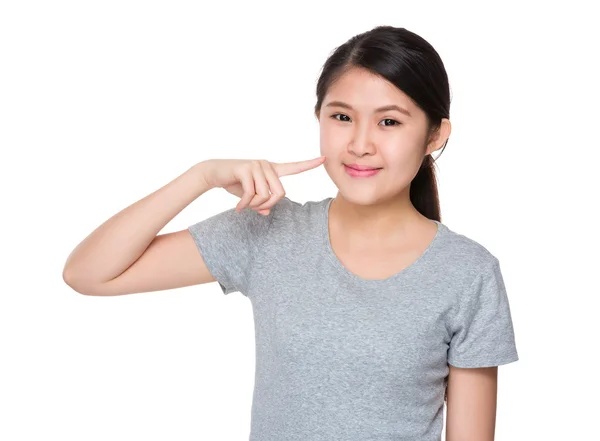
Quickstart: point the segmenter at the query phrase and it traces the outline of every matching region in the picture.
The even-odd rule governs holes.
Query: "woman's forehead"
[[[324,106],[333,101],[345,103],[358,111],[364,110],[369,111],[382,106],[396,105],[407,110],[410,113],[416,107],[413,101],[405,93],[383,77],[372,73],[364,69],[353,68],[341,75],[329,88],[324,100]]]

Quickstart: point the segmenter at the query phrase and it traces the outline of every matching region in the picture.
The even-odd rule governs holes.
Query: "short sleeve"
[[[498,259],[494,257],[492,261],[486,264],[476,277],[471,286],[459,300],[452,325],[451,339],[448,350],[448,363],[454,366],[464,368],[491,367],[515,362],[519,359],[516,346],[514,330],[508,298]]]
[[[273,217],[273,207],[267,217],[250,208],[246,208],[239,212],[232,208],[208,218],[188,227],[188,230],[191,234],[210,272],[219,284],[223,294],[229,294],[235,292],[241,292],[246,295],[247,283],[252,265],[268,232],[269,227]]]

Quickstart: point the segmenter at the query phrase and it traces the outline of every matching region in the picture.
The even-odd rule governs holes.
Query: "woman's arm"
[[[111,217],[85,238],[69,255],[63,270],[63,280],[79,293],[93,295],[116,295],[172,288],[214,281],[197,249],[189,232],[185,230],[157,236],[158,232],[181,211],[193,201],[211,188],[204,178],[203,163],[198,163],[164,186]]]
[[[494,441],[496,416],[498,367],[474,368],[458,368],[449,364],[449,374],[447,388],[447,404],[446,441]]]

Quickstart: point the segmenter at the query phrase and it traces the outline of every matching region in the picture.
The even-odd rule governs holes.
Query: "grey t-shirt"
[[[189,229],[208,267],[224,294],[240,292],[250,299],[254,316],[256,347],[255,383],[251,413],[250,441],[440,441],[442,432],[444,400],[449,364],[466,368],[496,366],[518,361],[510,309],[498,259],[481,245],[439,222],[436,236],[424,253],[410,266],[387,279],[367,280],[352,273],[341,263],[331,248],[328,227],[329,206],[333,198],[301,204],[284,197],[266,217],[248,208],[239,213],[232,208],[192,225]]]

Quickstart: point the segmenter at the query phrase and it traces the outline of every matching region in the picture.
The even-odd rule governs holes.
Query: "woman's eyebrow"
[[[375,109],[375,113],[393,110],[397,111],[411,117],[410,112],[404,108],[396,105],[386,105]],[[351,110],[355,110],[350,105],[341,101],[331,101],[324,107],[340,107],[345,108]]]

